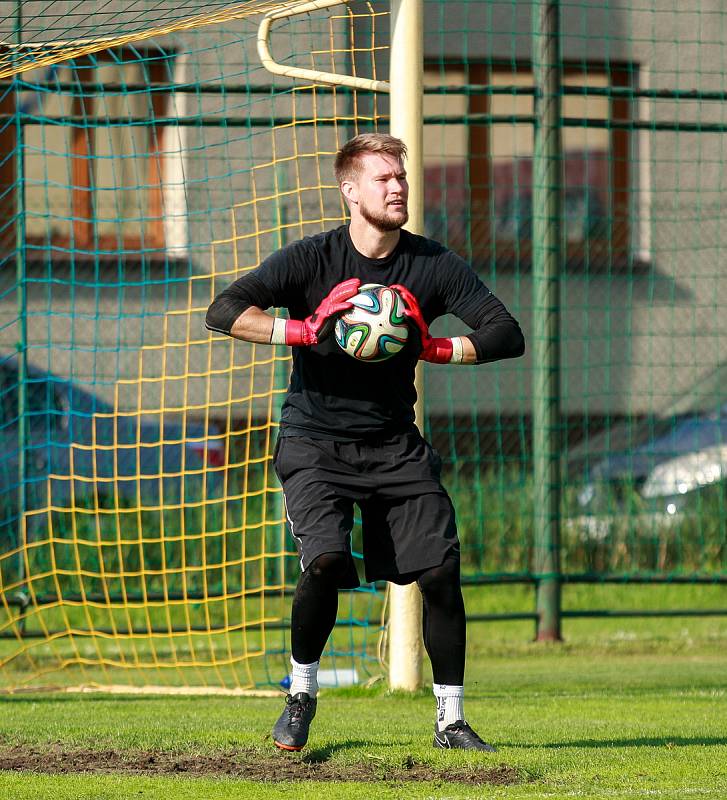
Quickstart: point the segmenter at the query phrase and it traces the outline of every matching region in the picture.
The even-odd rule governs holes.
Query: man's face
[[[397,230],[408,221],[408,184],[406,178],[406,172],[401,161],[392,155],[381,153],[364,153],[360,158],[360,173],[350,184],[348,197],[358,204],[359,213],[371,225],[381,232]]]

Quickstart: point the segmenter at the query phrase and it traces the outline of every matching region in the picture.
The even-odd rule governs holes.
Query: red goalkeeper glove
[[[430,335],[427,323],[424,319],[423,314],[415,297],[407,288],[401,285],[393,285],[389,288],[396,290],[402,298],[405,306],[404,315],[414,323],[418,330],[421,339],[422,349],[419,359],[433,363],[462,363],[462,346],[459,339],[455,340],[448,338],[435,338]]]
[[[291,346],[308,346],[317,344],[325,339],[330,333],[335,322],[336,315],[353,307],[353,303],[347,302],[358,293],[361,282],[359,278],[352,278],[337,284],[321,302],[312,315],[303,320],[286,320],[279,318],[274,319],[273,331],[271,337],[271,344],[285,344]]]

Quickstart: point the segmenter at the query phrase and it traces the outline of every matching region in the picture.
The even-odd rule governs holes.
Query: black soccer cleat
[[[316,713],[317,700],[310,697],[307,693],[301,692],[294,696],[286,695],[286,706],[273,729],[273,737],[274,743],[278,748],[289,751],[299,751],[304,747],[308,739],[310,724]]]
[[[459,720],[450,724],[440,732],[435,725],[434,741],[433,743],[436,748],[447,749],[453,749],[476,750],[488,752],[497,752],[495,747],[483,741],[476,732],[472,729],[468,723],[463,720]]]

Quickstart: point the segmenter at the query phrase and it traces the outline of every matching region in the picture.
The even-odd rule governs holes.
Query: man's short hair
[[[356,136],[345,143],[335,156],[334,171],[338,185],[347,180],[354,180],[361,173],[360,156],[366,153],[385,153],[393,156],[402,161],[407,157],[407,148],[403,141],[388,134],[378,133],[367,133]]]

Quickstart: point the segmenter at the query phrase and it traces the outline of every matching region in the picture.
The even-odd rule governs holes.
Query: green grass
[[[121,640],[110,637],[67,637],[48,642],[41,639],[0,640],[0,659],[13,657],[0,672],[0,688],[93,684],[163,685],[267,686],[278,681],[287,671],[287,635],[285,630],[271,630],[265,633],[265,653],[260,633],[254,629],[215,634],[200,632],[172,637],[162,635]],[[641,652],[679,652],[695,638],[701,649],[719,650],[727,633],[727,616],[667,620],[610,618],[566,620],[567,642],[564,649],[586,645],[595,651],[606,640],[608,652],[630,652],[634,647]],[[603,585],[565,585],[563,592],[564,610],[727,609],[727,585]],[[323,666],[332,667],[331,653],[336,650],[338,666],[355,666],[365,681],[381,673],[376,658],[382,595],[363,592],[341,595],[338,619],[370,620],[370,626],[338,626],[331,638]],[[466,586],[465,599],[468,614],[533,612],[535,602],[534,588],[524,585]],[[489,624],[472,623],[469,639],[481,655],[494,656],[510,652],[519,653],[534,636],[533,621]],[[49,627],[64,630],[75,626],[85,630],[90,613],[98,627],[109,626],[109,610],[73,608],[47,609],[43,614]],[[291,597],[266,598],[264,616],[282,621],[288,617]],[[263,612],[257,597],[246,598],[247,620],[259,619]],[[189,619],[196,624],[205,623],[204,604],[190,604]],[[240,603],[232,601],[227,609],[230,621],[240,620]],[[168,610],[173,622],[184,625],[185,618],[179,606]],[[153,621],[163,624],[166,612],[158,607],[149,611]],[[142,633],[146,628],[142,610],[130,611]],[[126,630],[125,613],[116,612],[119,630]],[[210,613],[219,617],[219,603],[209,604]],[[101,656],[108,659],[108,667],[98,663]]]
[[[572,475],[561,488],[561,568],[565,574],[683,574],[724,575],[727,550],[727,484],[719,483],[691,493],[683,511],[672,517],[665,513],[667,500],[660,498],[647,501],[628,483],[612,486],[597,485],[594,503],[585,510],[577,500],[583,485],[583,475]],[[463,570],[473,574],[527,573],[533,564],[533,525],[535,496],[532,475],[514,466],[482,471],[474,477],[451,472],[444,480],[457,511],[459,536],[462,543]]]
[[[192,493],[185,505],[178,497],[165,497],[165,507],[153,504],[141,511],[129,498],[115,505],[112,498],[77,497],[72,510],[34,513],[23,576],[9,526],[0,530],[0,583],[9,594],[30,584],[36,596],[95,594],[142,596],[146,593],[220,593],[252,590],[296,582],[297,564],[291,538],[283,533],[282,495],[261,462],[244,452],[244,442],[238,442],[237,462],[247,466],[230,471],[224,497],[201,498]],[[664,498],[646,502],[631,485],[599,486],[588,514],[577,500],[583,476],[573,476],[562,486],[561,567],[567,574],[724,575],[727,551],[727,483],[719,483],[690,494],[685,510],[672,517],[664,513]],[[474,472],[457,471],[451,464],[442,477],[457,511],[463,569],[466,574],[527,574],[533,569],[534,488],[532,475],[517,464]],[[358,525],[353,530],[354,548],[360,549],[360,529]],[[250,452],[264,459],[259,441]],[[0,506],[0,520],[9,514]]]
[[[500,749],[495,756],[433,751],[430,742],[434,703],[428,690],[413,697],[386,694],[382,686],[323,692],[307,753],[314,760],[344,770],[374,763],[379,781],[366,783],[276,782],[276,768],[302,756],[274,752],[267,734],[282,705],[278,698],[195,698],[22,695],[2,698],[0,744],[129,752],[147,750],[208,755],[238,750],[251,762],[272,763],[267,782],[224,779],[111,775],[36,775],[0,771],[0,796],[9,800],[39,798],[114,800],[133,798],[288,798],[326,800],[337,798],[571,798],[724,798],[727,794],[727,695],[727,619],[625,620],[567,620],[564,645],[538,645],[531,643],[531,623],[470,625],[466,707],[469,720]],[[596,608],[602,601],[623,607],[669,605],[684,603],[725,604],[721,587],[631,587],[617,603],[613,587],[571,587],[581,593],[565,600]],[[406,763],[425,764],[437,772],[505,763],[516,769],[520,781],[510,786],[486,787],[441,780],[405,783],[392,779]],[[530,602],[525,589],[501,587],[471,595],[468,603],[491,609],[502,603]]]

